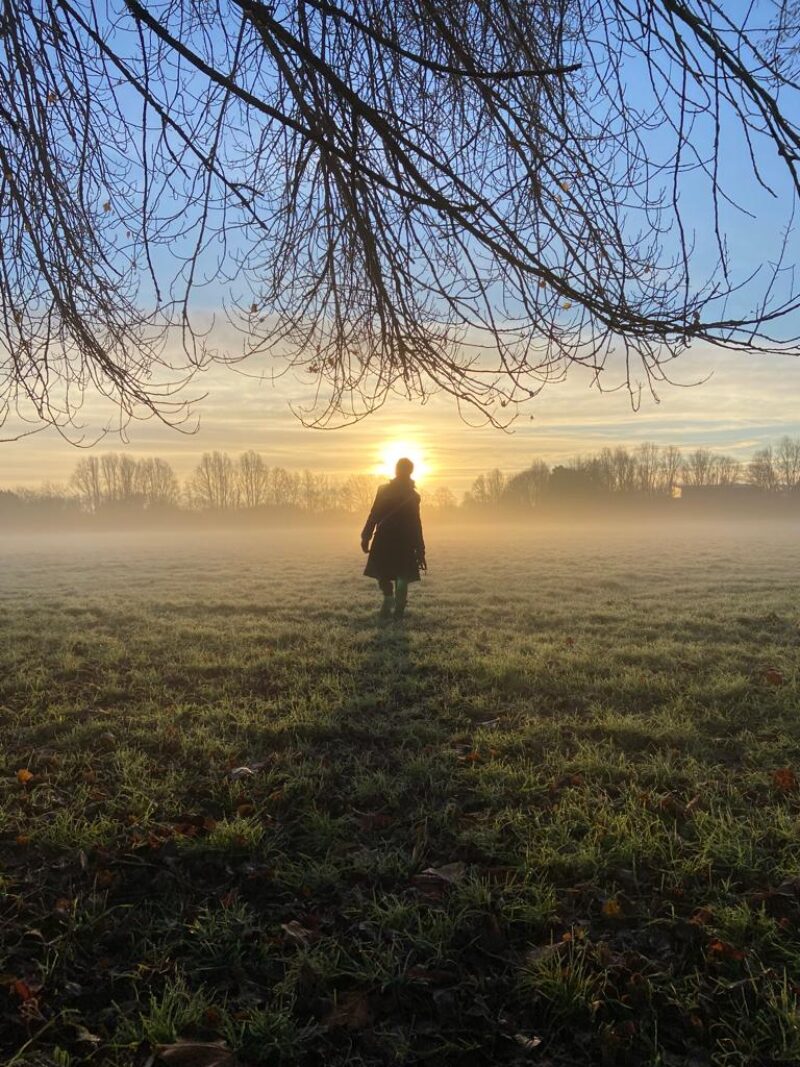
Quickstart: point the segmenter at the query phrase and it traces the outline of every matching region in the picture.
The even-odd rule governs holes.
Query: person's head
[[[400,458],[396,464],[395,472],[397,478],[404,479],[410,479],[414,469],[414,464],[409,458]]]

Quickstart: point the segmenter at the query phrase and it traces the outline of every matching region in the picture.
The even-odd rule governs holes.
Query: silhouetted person
[[[425,550],[420,515],[420,499],[411,476],[414,468],[411,460],[403,458],[396,463],[395,478],[378,490],[368,518],[361,535],[362,550],[369,555],[364,574],[377,580],[384,598],[380,614],[382,618],[388,618],[394,605],[394,618],[402,618],[405,610],[409,583],[420,581],[420,569],[426,570]]]

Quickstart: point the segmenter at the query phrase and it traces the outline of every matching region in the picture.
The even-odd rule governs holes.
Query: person
[[[394,479],[379,488],[361,535],[361,548],[369,557],[363,574],[377,580],[384,599],[379,616],[384,619],[390,617],[393,606],[395,619],[401,619],[405,612],[409,583],[420,581],[420,570],[427,570],[420,512],[420,495],[416,492],[412,476],[414,465],[410,459],[402,458],[397,461]]]

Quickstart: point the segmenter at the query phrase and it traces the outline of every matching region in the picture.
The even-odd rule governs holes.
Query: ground
[[[795,1064],[800,1062],[800,706],[800,530],[755,524],[746,529],[677,526],[633,533],[599,527],[485,530],[475,536],[428,529],[430,574],[412,593],[407,622],[380,628],[375,584],[362,577],[356,530],[241,535],[4,539],[0,547],[0,1059],[9,1065],[139,1065],[180,1040],[221,1044],[164,1050],[172,1064],[257,1064]]]

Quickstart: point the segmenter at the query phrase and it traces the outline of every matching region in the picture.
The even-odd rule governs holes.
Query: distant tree
[[[118,501],[119,497],[118,471],[119,465],[119,455],[115,453],[105,453],[100,456],[100,464],[103,502],[107,504]]]
[[[612,473],[612,482],[611,487],[614,491],[627,493],[631,492],[637,488],[637,459],[625,446],[618,446],[613,451],[605,449],[604,453],[610,452],[608,463],[608,468]]]
[[[484,474],[480,474],[473,482],[470,493],[465,496],[465,502],[468,506],[487,507],[495,507],[499,505],[502,498],[505,481],[504,474],[496,468]]]
[[[546,494],[550,479],[550,469],[543,461],[534,461],[529,468],[512,476],[507,480],[503,492],[503,502],[515,508],[532,508],[538,505]]]
[[[237,472],[239,496],[242,506],[249,508],[259,507],[267,502],[268,496],[269,470],[262,457],[253,450],[249,450],[239,455]]]
[[[662,449],[656,444],[649,442],[644,442],[635,449],[635,472],[636,488],[641,492],[648,494],[653,494],[662,490],[663,486],[663,460]]]
[[[281,467],[272,467],[268,473],[269,500],[274,506],[283,508],[298,506],[300,493],[300,478],[296,473],[290,472]]]
[[[763,490],[772,492],[778,488],[778,474],[776,469],[774,453],[771,445],[755,451],[747,469],[747,478],[751,484]]]
[[[427,506],[439,512],[453,511],[457,506],[457,500],[455,495],[449,487],[445,486],[437,486],[430,494],[425,493],[423,500]]]
[[[204,453],[189,483],[189,496],[198,507],[216,510],[227,510],[236,506],[238,502],[238,490],[235,467],[229,455],[219,451]]]
[[[720,486],[729,486],[737,483],[739,479],[741,471],[741,463],[733,457],[726,455],[716,455],[713,459],[711,475],[712,484]]]
[[[324,512],[332,509],[335,505],[335,493],[334,488],[328,476],[324,474],[316,474],[309,470],[304,470],[300,478],[298,488],[299,492],[298,503],[305,511],[312,513]]]
[[[164,507],[177,505],[179,498],[179,484],[173,469],[168,462],[158,457],[139,460],[136,465],[135,480],[136,493],[142,500],[146,507]]]
[[[778,483],[782,489],[788,492],[792,492],[800,488],[800,438],[792,438],[785,436],[778,442],[775,452],[775,465]]]
[[[670,445],[663,449],[662,454],[661,485],[664,492],[671,493],[676,486],[680,477],[680,473],[684,463],[683,455],[680,449],[675,446]]]
[[[136,474],[137,470],[137,463],[132,457],[124,453],[111,452],[100,455],[100,466],[102,489],[102,499],[105,504],[119,503],[130,504],[137,498]]]
[[[713,476],[714,457],[710,450],[703,448],[698,448],[686,455],[682,469],[682,478],[686,485],[693,487],[702,487],[712,484]]]
[[[381,483],[379,478],[367,475],[352,475],[347,478],[341,487],[340,493],[341,503],[347,511],[356,514],[367,513],[372,505],[377,487]]]
[[[95,512],[99,509],[102,499],[102,480],[100,460],[95,454],[79,460],[70,478],[70,484],[77,493],[83,506],[91,512]]]
[[[558,465],[552,469],[548,486],[548,499],[558,502],[577,504],[586,504],[596,502],[599,496],[608,491],[608,486],[604,479],[599,465],[587,463],[578,467]]]

